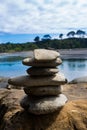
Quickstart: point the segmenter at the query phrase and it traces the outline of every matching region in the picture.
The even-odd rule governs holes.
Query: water
[[[27,74],[25,73],[27,72],[25,72],[28,67],[24,66],[21,61],[23,61],[21,60],[25,58],[24,57],[16,56],[4,56],[0,58],[0,76],[9,77],[13,77],[23,75]]]
[[[67,60],[63,60],[63,63],[60,67],[61,73],[62,71],[67,78],[69,82],[70,81],[74,79],[75,78],[86,76],[87,76],[87,60],[79,59],[71,59]]]
[[[0,76],[9,77],[13,77],[27,74],[26,71],[26,69],[29,67],[22,65],[22,64],[21,60],[25,58],[20,56],[15,56],[11,55],[13,56],[0,56]],[[67,81],[70,81],[75,78],[85,76],[87,76],[87,60],[77,59],[72,59],[68,60],[63,60],[63,61],[62,65],[58,66],[59,70],[64,73],[65,77],[69,80]]]

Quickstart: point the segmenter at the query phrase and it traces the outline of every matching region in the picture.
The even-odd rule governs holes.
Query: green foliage
[[[43,36],[42,41],[47,41],[51,40],[51,36],[48,34],[47,34]]]
[[[63,33],[59,34],[59,38],[62,39],[63,38],[63,34],[61,34]]]
[[[66,39],[60,39],[62,40],[58,39],[54,39],[46,40],[35,42],[30,42],[18,44],[19,43],[13,44],[14,43],[9,43],[9,42],[4,44],[0,44],[0,52],[11,52],[22,51],[26,51],[33,50],[39,48],[54,49],[66,49],[81,48],[87,48],[87,38],[68,38]]]
[[[38,36],[37,35],[34,39],[35,42],[39,42],[40,41],[40,37]]]
[[[68,38],[73,37],[74,37],[75,33],[74,31],[71,31],[67,33],[67,37],[70,37]]]
[[[86,34],[86,32],[81,30],[77,30],[76,35],[78,35],[78,36],[83,38]]]
[[[32,43],[28,43],[18,44],[7,43],[5,44],[0,44],[0,53],[5,52],[18,52],[16,51],[20,52],[18,51],[24,51],[33,50],[37,48],[38,48],[36,44]]]

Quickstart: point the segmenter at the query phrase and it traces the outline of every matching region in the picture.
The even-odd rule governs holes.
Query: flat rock
[[[57,52],[52,50],[40,49],[35,49],[34,52],[34,56],[36,60],[41,61],[49,61],[52,60],[50,61],[54,60],[59,56],[61,55]]]
[[[22,62],[24,65],[36,67],[55,67],[61,64],[62,64],[62,60],[59,58],[55,59],[57,60],[52,61],[48,61],[46,62],[42,61],[38,61],[33,58],[25,58]]]
[[[40,86],[36,86],[38,87],[24,87],[24,90],[27,95],[39,96],[52,95],[57,95],[61,93],[62,91],[62,87],[60,86],[42,86],[44,87]]]
[[[23,108],[28,110],[28,112],[38,115],[42,114],[46,114],[51,113],[58,110],[59,109],[60,111],[60,108],[64,106],[67,100],[66,96],[62,94],[61,94],[57,96],[42,97],[36,97],[38,98],[34,97],[25,96],[24,99],[22,99],[21,103],[20,103]]]
[[[57,73],[58,71],[58,69],[56,68],[45,68],[39,67],[41,68],[37,67],[32,67],[28,69],[27,68],[27,73],[33,76],[38,76],[49,75],[47,76],[52,75],[53,75]]]
[[[50,86],[54,85],[58,85],[65,84],[67,81],[65,77],[62,73],[59,72],[59,73],[53,76],[42,76],[44,77],[40,76],[35,77],[37,76],[33,76],[33,77],[28,75],[16,77],[14,78],[10,78],[8,81],[9,84],[20,86],[43,86],[52,85]]]

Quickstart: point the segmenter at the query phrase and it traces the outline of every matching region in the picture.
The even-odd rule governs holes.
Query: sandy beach
[[[0,53],[0,56],[15,56],[25,57],[29,56],[27,57],[32,57],[33,55],[33,51],[23,51],[21,52],[8,53]]]
[[[62,49],[57,51],[61,52],[60,53],[62,58],[65,59],[87,59],[87,49]]]
[[[60,53],[61,57],[61,58],[66,59],[87,59],[87,49],[58,49],[60,50],[55,50],[58,51]],[[33,51],[24,51],[22,52],[7,53],[0,53],[0,56],[15,56],[28,57],[32,57],[33,55]]]

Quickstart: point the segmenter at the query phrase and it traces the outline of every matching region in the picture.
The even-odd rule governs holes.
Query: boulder
[[[57,95],[61,93],[62,91],[62,87],[60,86],[42,86],[44,87],[40,86],[34,87],[35,86],[31,87],[24,87],[24,90],[27,95],[41,96],[43,96],[48,95],[46,96],[51,95]]]
[[[0,77],[0,88],[6,88],[8,85],[8,80],[9,78],[4,77]]]
[[[62,94],[57,95],[59,96],[55,96],[51,97],[53,96],[50,96],[46,97],[48,96],[44,97],[35,97],[25,96],[22,100],[20,104],[21,104],[21,106],[29,112],[37,115],[44,114],[52,113],[53,112],[57,110],[61,110],[59,109],[64,106],[67,100],[66,96]]]
[[[17,78],[10,78],[8,81],[9,84],[20,86],[29,86],[27,87],[32,86],[45,86],[52,85],[50,86],[55,85],[53,86],[58,85],[65,84],[67,81],[65,77],[62,73],[59,72],[58,74],[51,76],[42,76],[44,77],[40,76],[34,77],[35,76],[32,77],[28,75],[16,77]]]
[[[35,60],[34,58],[25,58],[22,62],[24,65],[36,67],[55,67],[61,64],[62,62],[63,61],[59,58],[57,58],[57,59],[53,61],[51,61],[47,62],[49,61],[45,62],[43,60],[43,62]]]
[[[41,61],[45,61],[43,62],[48,61],[46,62],[54,60],[59,56],[61,55],[57,52],[52,50],[40,49],[36,49],[35,48],[34,53],[35,60]]]
[[[76,78],[69,82],[72,83],[87,83],[87,76],[83,76],[85,77]]]
[[[50,76],[48,75],[53,75],[57,73],[58,71],[58,69],[56,68],[48,68],[36,67],[32,67],[28,69],[27,68],[27,73],[31,75],[32,76],[48,76],[46,75]]]

